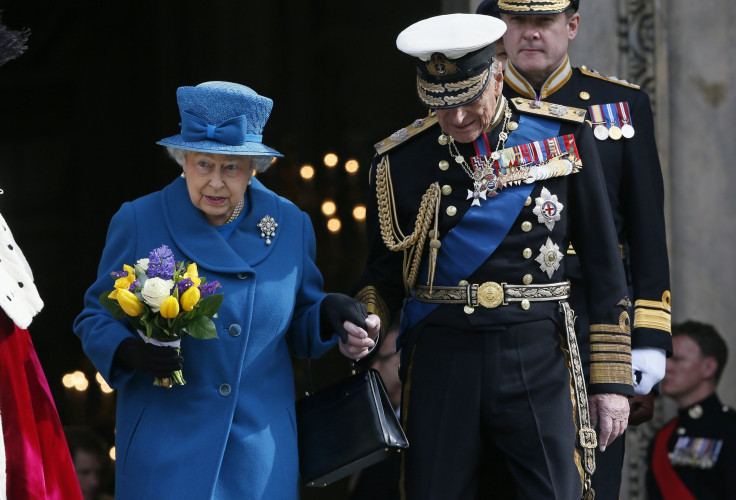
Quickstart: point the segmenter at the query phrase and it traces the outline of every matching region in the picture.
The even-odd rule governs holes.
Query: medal
[[[600,105],[594,105],[589,107],[589,108],[594,126],[593,132],[595,137],[599,140],[606,140],[609,135],[608,129],[605,125],[606,122],[601,109]]]
[[[560,220],[564,205],[558,201],[557,195],[552,195],[546,187],[543,187],[540,196],[535,199],[536,206],[533,210],[534,215],[538,216],[538,222],[544,224],[550,232],[554,228],[555,222]]]
[[[615,126],[611,126],[608,130],[608,134],[610,138],[614,140],[618,140],[621,139],[622,135],[622,130],[618,127],[614,125]]]
[[[621,130],[623,137],[629,139],[633,137],[635,133],[634,127],[631,124],[631,118],[629,108],[627,102],[619,102],[616,106],[622,125]]]
[[[594,135],[597,139],[602,141],[607,139],[609,135],[608,129],[603,125],[596,125],[593,131]]]
[[[609,130],[608,128],[609,137],[614,140],[619,140],[622,136],[622,132],[618,125],[618,113],[614,112],[611,104],[606,104],[606,117],[610,125]]]

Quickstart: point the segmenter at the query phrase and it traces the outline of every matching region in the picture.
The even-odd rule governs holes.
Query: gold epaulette
[[[636,89],[640,89],[640,86],[618,78],[614,76],[603,75],[595,70],[588,69],[585,65],[579,67],[580,71],[585,75],[600,79],[614,83],[624,86]]]
[[[437,118],[434,112],[431,110],[427,117],[417,119],[409,125],[398,130],[385,139],[374,145],[375,149],[380,156],[398,145],[402,144],[411,138],[430,128],[432,126],[437,123]]]
[[[585,119],[586,111],[582,109],[541,101],[533,101],[535,100],[520,97],[516,97],[509,100],[518,112],[523,113],[536,115],[554,119],[558,119],[578,123],[582,123]]]

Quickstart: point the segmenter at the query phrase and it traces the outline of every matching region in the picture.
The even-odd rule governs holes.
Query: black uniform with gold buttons
[[[635,85],[582,68],[572,68],[567,57],[560,68],[554,72],[541,88],[538,97],[546,101],[584,108],[588,111],[587,121],[595,132],[595,141],[602,164],[609,199],[634,305],[632,336],[632,347],[655,347],[663,349],[668,355],[672,353],[669,272],[663,207],[664,193],[661,170],[656,147],[652,114],[648,96]],[[624,439],[618,439],[603,452],[596,451],[597,473],[592,480],[599,499],[618,499],[624,454]],[[578,317],[577,324],[578,337],[586,375],[601,353],[596,351],[591,354],[589,321],[585,297],[581,292],[581,277],[574,247],[568,250],[568,275],[573,285],[571,304]],[[535,97],[535,92],[509,60],[506,71],[504,93],[509,97]]]
[[[451,249],[446,242],[462,223],[473,203],[473,181],[456,157],[461,155],[469,165],[476,153],[473,144],[449,144],[433,116],[414,122],[377,145],[377,154],[372,167],[367,222],[371,247],[368,265],[359,283],[357,295],[387,324],[403,304],[402,375],[404,386],[403,416],[411,445],[408,455],[421,465],[405,468],[405,481],[414,498],[458,498],[470,498],[479,487],[476,465],[510,473],[514,481],[493,482],[494,495],[517,494],[530,498],[565,497],[571,491],[581,492],[580,458],[575,448],[576,433],[567,344],[560,338],[566,327],[560,308],[566,296],[564,251],[572,242],[580,253],[593,326],[607,346],[609,358],[596,366],[598,383],[589,387],[590,392],[632,395],[626,284],[598,157],[590,129],[572,109],[535,109],[524,99],[509,102],[510,120],[497,119],[486,136],[491,149],[498,145],[501,132],[507,132],[510,141],[526,127],[524,116],[558,122],[558,137],[572,135],[582,165],[577,172],[535,181],[510,220],[500,222],[508,227],[478,266],[452,283],[444,265],[474,258],[470,255],[489,246],[483,234],[461,236]],[[522,189],[523,182],[477,201],[488,210],[488,233],[498,226],[495,217],[514,193]],[[439,294],[448,301],[438,300],[426,315],[413,309],[421,295]],[[483,295],[491,284],[500,287],[501,298]],[[429,263],[435,248],[437,252],[434,273]]]
[[[663,427],[657,434],[650,447],[647,478],[648,499],[653,500],[676,498],[687,498],[685,490],[691,494],[690,498],[727,500],[736,498],[736,489],[734,485],[734,474],[736,474],[736,410],[723,405],[715,393],[698,403],[678,410],[678,416]],[[675,474],[675,478],[667,474]]]

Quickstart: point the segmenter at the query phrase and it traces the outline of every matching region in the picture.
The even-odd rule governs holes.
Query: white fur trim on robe
[[[34,284],[32,272],[20,248],[15,241],[5,220],[0,214],[0,306],[17,326],[24,329],[28,328],[33,318],[43,307],[43,303]]]

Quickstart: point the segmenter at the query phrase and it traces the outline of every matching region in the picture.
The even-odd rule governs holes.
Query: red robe
[[[0,309],[0,415],[4,439],[7,477],[7,498],[14,500],[38,499],[71,500],[83,499],[63,431],[49,387],[34,349],[28,330],[20,328]]]

